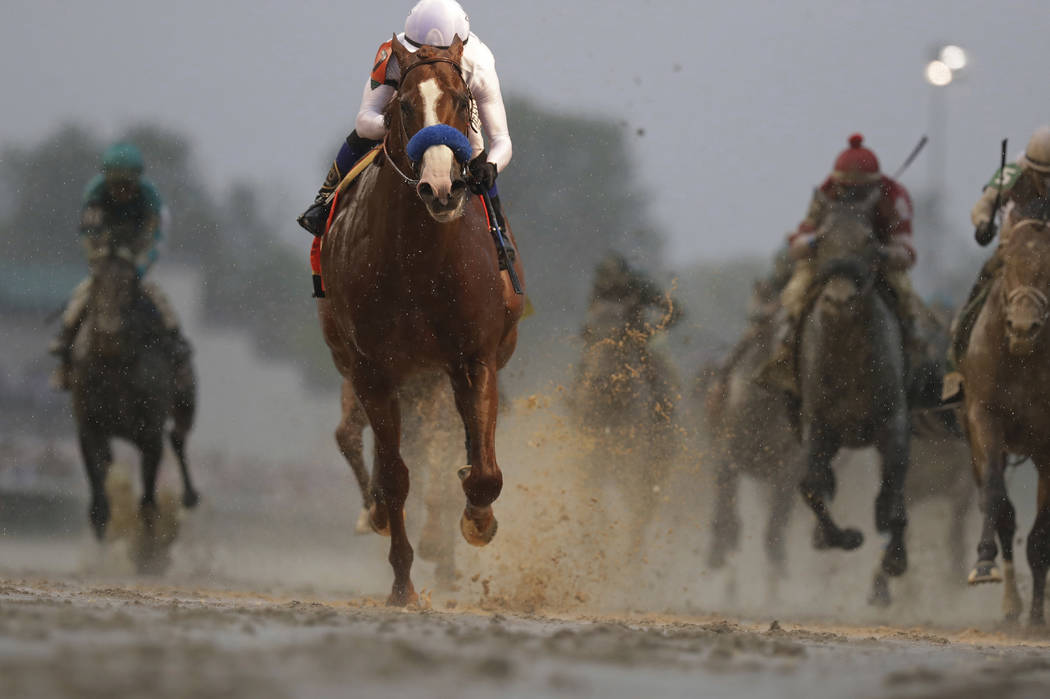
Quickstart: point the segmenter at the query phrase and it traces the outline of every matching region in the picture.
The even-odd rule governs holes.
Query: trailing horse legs
[[[450,373],[456,404],[466,429],[468,466],[460,471],[463,490],[468,501],[461,521],[461,531],[466,541],[475,546],[487,545],[496,534],[497,524],[491,505],[500,494],[502,487],[502,474],[496,462],[494,442],[499,399],[496,369],[485,361],[475,360],[454,368]]]
[[[907,556],[904,535],[907,524],[907,517],[904,498],[904,483],[909,460],[910,421],[906,411],[902,410],[895,418],[888,421],[878,442],[882,465],[881,487],[875,502],[875,517],[877,530],[882,533],[889,532],[890,538],[884,550],[881,567],[888,576],[900,576],[907,570]]]
[[[739,542],[740,522],[737,510],[737,494],[739,483],[739,472],[735,465],[726,457],[718,459],[715,469],[715,513],[711,530],[711,546],[708,557],[708,566],[713,569],[721,568],[725,564],[728,553],[737,550]]]
[[[803,498],[812,509],[817,518],[817,527],[814,533],[814,547],[818,549],[837,548],[851,550],[860,546],[863,541],[862,532],[851,528],[841,529],[834,523],[824,499],[834,494],[835,484],[834,474],[831,468],[831,461],[841,444],[837,437],[821,432],[811,425],[807,425],[803,439],[803,451],[806,458],[807,470],[799,486]]]
[[[354,533],[364,534],[372,531],[368,522],[368,512],[374,503],[370,487],[370,476],[364,460],[362,431],[368,424],[367,418],[354,393],[352,382],[348,379],[344,379],[341,390],[341,420],[335,431],[335,439],[342,455],[348,463],[357,481],[362,500],[362,514],[358,519]]]
[[[85,429],[81,429],[79,433],[80,446],[91,490],[91,502],[89,508],[89,519],[92,525],[96,538],[100,541],[104,538],[106,526],[110,517],[110,507],[105,490],[106,477],[112,458],[111,450],[108,441]]]
[[[409,489],[409,472],[400,455],[400,411],[396,391],[391,382],[364,367],[358,365],[353,378],[353,384],[373,431],[375,442],[375,455],[373,487],[374,510],[384,510],[391,537],[389,560],[394,572],[394,582],[387,604],[391,606],[405,606],[415,601],[417,596],[410,578],[410,572],[413,560],[413,551],[408,539],[405,526],[404,507]]]
[[[1028,537],[1027,546],[1027,555],[1033,579],[1032,602],[1030,612],[1030,625],[1045,625],[1044,610],[1046,591],[1047,572],[1050,567],[1050,467],[1044,462],[1038,464],[1039,476],[1036,520]]]
[[[183,485],[183,505],[187,508],[192,508],[199,504],[200,499],[199,494],[193,484],[188,465],[185,449],[186,432],[179,430],[177,426],[169,435],[170,443],[178,461]]]

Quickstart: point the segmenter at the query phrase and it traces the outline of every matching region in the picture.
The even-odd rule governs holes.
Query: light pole
[[[946,89],[966,66],[968,59],[965,51],[957,45],[944,45],[933,50],[931,58],[925,66],[924,77],[931,87],[929,111],[929,126],[931,154],[929,189],[924,204],[929,216],[929,230],[923,233],[928,238],[930,251],[925,255],[925,266],[928,282],[931,286],[936,284],[943,256],[942,251],[950,234],[945,228],[946,218],[943,211],[946,171],[946,150],[948,121]]]

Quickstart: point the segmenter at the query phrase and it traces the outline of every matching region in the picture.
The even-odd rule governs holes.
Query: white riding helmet
[[[466,43],[470,33],[469,18],[459,3],[454,0],[420,0],[411,11],[406,20],[405,27],[405,38],[416,47],[427,45],[445,48],[451,45],[456,34]]]
[[[1023,167],[1045,173],[1050,173],[1050,126],[1042,126],[1035,131],[1028,144],[1024,155],[1020,158],[1019,162]]]

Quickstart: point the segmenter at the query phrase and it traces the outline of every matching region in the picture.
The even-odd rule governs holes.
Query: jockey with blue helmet
[[[497,174],[503,171],[511,160],[512,147],[502,95],[492,52],[470,29],[469,17],[456,0],[419,0],[406,19],[404,32],[395,37],[411,53],[425,45],[447,48],[458,35],[464,44],[460,65],[462,74],[475,100],[481,129],[467,132],[473,154],[469,169],[477,189],[491,190],[493,203],[498,216],[499,200],[493,188]],[[342,146],[314,202],[298,219],[301,226],[318,237],[323,234],[330,208],[330,196],[353,165],[383,139],[386,130],[383,112],[396,93],[401,71],[387,41],[380,46],[372,72],[364,87],[361,104],[353,130]]]
[[[168,211],[154,185],[143,176],[145,165],[141,152],[133,143],[119,142],[108,147],[102,155],[100,173],[89,182],[83,193],[79,235],[89,260],[108,246],[114,245],[126,250],[134,261],[140,277],[144,275],[156,260],[168,216]],[[49,351],[60,359],[60,363],[52,377],[52,382],[57,388],[68,389],[69,383],[72,346],[87,310],[92,280],[90,275],[76,287],[62,316],[62,326]],[[187,360],[191,351],[189,344],[180,331],[178,320],[168,299],[155,283],[142,282],[143,291],[156,310],[165,330],[166,337],[162,338],[178,368]]]

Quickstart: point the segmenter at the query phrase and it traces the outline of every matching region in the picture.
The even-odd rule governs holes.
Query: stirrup
[[[964,391],[963,376],[957,371],[948,372],[944,377],[942,391],[940,402],[940,407],[951,407],[962,403],[964,396]]]
[[[313,202],[297,219],[298,224],[316,237],[323,237],[330,211],[330,203],[326,200],[318,202]]]

